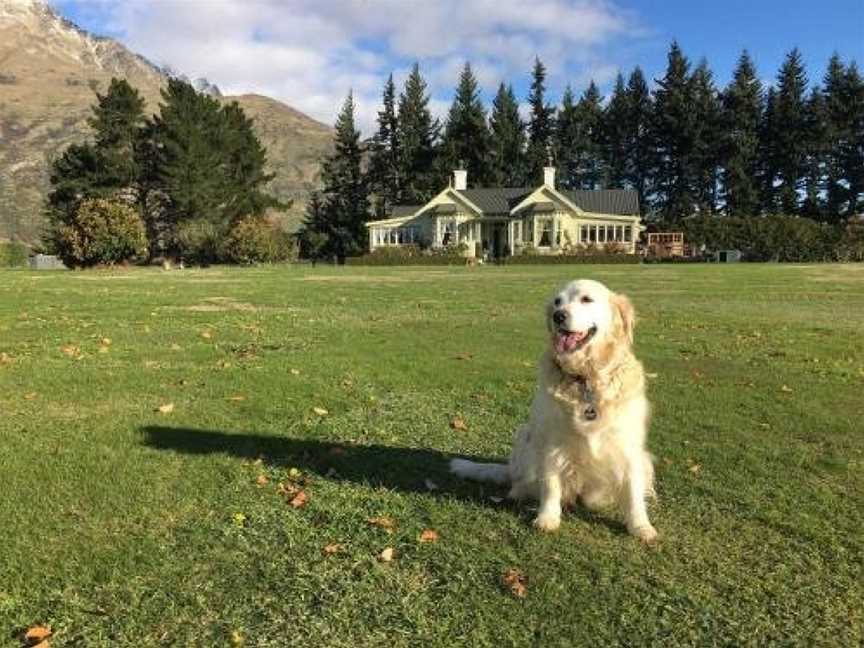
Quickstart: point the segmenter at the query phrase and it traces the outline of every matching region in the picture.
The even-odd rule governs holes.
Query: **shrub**
[[[84,267],[99,264],[112,264],[126,261],[146,254],[148,245],[143,221],[134,208],[124,204],[105,199],[90,199],[82,202],[73,214],[70,221],[59,225],[57,233],[57,253],[66,265],[73,267]]]
[[[223,246],[225,260],[240,264],[271,263],[289,260],[295,255],[296,250],[291,236],[266,219],[254,216],[245,218],[236,222],[229,232]]]
[[[8,243],[0,243],[0,267],[24,267],[27,263],[29,255],[29,248],[24,244],[16,242],[10,242]]]
[[[592,254],[529,255],[531,256],[522,255],[503,258],[500,262],[506,265],[549,265],[564,264],[640,264],[640,258],[633,254],[608,254],[596,253]]]
[[[174,237],[177,250],[180,255],[190,262],[205,265],[219,261],[224,235],[223,228],[205,219],[193,219],[181,223],[177,225]]]

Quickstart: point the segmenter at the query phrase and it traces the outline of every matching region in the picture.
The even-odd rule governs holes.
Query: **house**
[[[419,245],[436,248],[465,245],[465,256],[487,256],[493,258],[518,254],[530,249],[541,254],[577,253],[587,248],[607,248],[613,245],[620,251],[634,253],[637,239],[642,229],[637,192],[628,190],[567,191],[555,188],[555,167],[545,167],[543,184],[537,187],[467,189],[467,170],[454,170],[451,184],[425,204],[394,206],[389,218],[367,222],[370,251],[389,246]]]

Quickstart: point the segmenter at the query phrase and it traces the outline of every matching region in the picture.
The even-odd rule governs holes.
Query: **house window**
[[[624,229],[624,239],[622,239],[626,242],[631,242],[632,238],[631,226],[625,226]]]
[[[589,238],[589,227],[586,225],[582,225],[581,228],[580,238],[580,242],[587,242]]]
[[[442,245],[446,246],[457,243],[457,226],[456,222],[451,220],[444,223],[444,230],[442,238]]]
[[[615,241],[619,241],[617,242],[623,241],[623,227],[621,226],[616,226],[615,229]]]
[[[519,243],[522,241],[521,226],[521,222],[516,221],[513,225],[513,232],[514,242]]]
[[[548,219],[541,220],[541,228],[540,237],[538,245],[540,247],[550,247],[552,243],[552,221]]]
[[[589,239],[591,243],[596,243],[597,241],[597,227],[596,225],[592,225],[589,229],[590,233]]]
[[[598,231],[597,242],[600,243],[605,243],[606,241],[606,226],[598,226]]]

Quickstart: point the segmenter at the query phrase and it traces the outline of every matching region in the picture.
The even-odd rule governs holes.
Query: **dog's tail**
[[[461,477],[478,481],[484,481],[493,482],[499,484],[504,484],[510,482],[510,476],[507,464],[487,463],[480,463],[458,458],[451,460],[450,467],[451,472]]]

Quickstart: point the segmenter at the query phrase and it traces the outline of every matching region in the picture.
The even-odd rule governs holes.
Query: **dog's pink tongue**
[[[559,353],[564,353],[572,351],[584,338],[586,334],[578,332],[569,332],[567,333],[559,333],[556,339],[555,345],[556,349]]]

